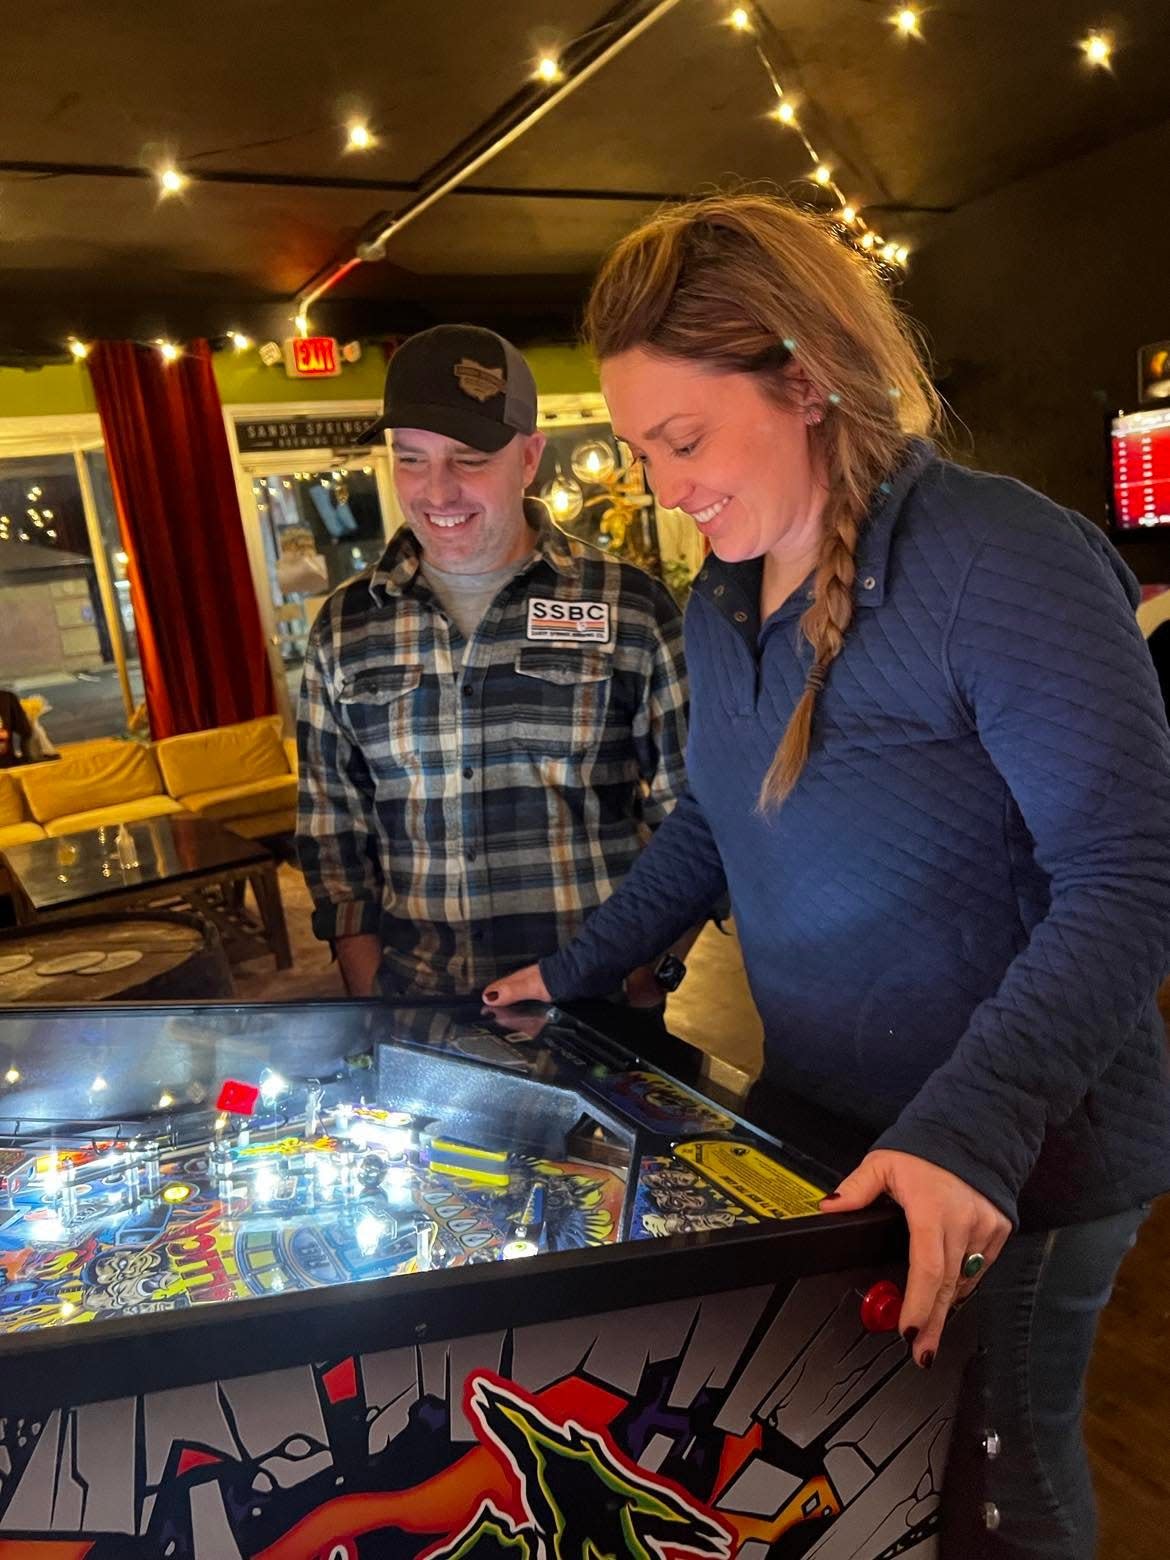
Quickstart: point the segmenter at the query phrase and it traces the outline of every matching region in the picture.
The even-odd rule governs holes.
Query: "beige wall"
[[[0,618],[3,624],[3,675],[5,681],[53,673],[97,669],[103,665],[97,630],[86,618],[92,607],[88,586],[82,578],[0,585]]]

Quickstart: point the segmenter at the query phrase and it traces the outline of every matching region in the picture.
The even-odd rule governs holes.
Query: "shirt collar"
[[[404,524],[391,540],[382,556],[371,572],[369,587],[371,595],[402,595],[409,591],[418,575],[422,558],[422,549],[410,528]],[[552,521],[545,506],[540,500],[527,498],[524,502],[525,516],[535,535],[535,556],[526,569],[539,560],[545,560],[559,574],[574,578],[579,573],[580,565],[572,550],[568,537]]]
[[[884,601],[894,532],[906,502],[927,464],[937,456],[933,444],[924,438],[912,438],[901,461],[889,478],[879,484],[860,534],[856,555],[855,603],[860,606],[875,607]]]
[[[900,515],[925,466],[937,456],[934,447],[927,439],[912,438],[900,463],[875,492],[860,535],[856,554],[855,601],[857,606],[876,607],[884,601],[894,532]],[[727,564],[712,554],[706,559],[695,582],[695,590],[735,623],[746,638],[757,633],[761,564],[757,558],[742,564]]]

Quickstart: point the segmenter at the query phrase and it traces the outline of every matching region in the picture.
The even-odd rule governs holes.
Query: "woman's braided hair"
[[[585,338],[600,361],[639,346],[661,355],[703,362],[715,370],[756,373],[779,404],[795,406],[787,364],[794,361],[808,387],[808,403],[823,409],[823,419],[808,431],[827,483],[822,542],[810,603],[799,623],[813,654],[808,677],[761,788],[760,808],[776,808],[793,789],[808,757],[815,704],[852,621],[856,549],[862,522],[878,485],[899,466],[911,436],[933,433],[941,410],[916,335],[883,284],[872,261],[842,243],[828,220],[769,195],[729,193],[665,208],[621,241],[607,257],[592,289],[585,316]]]

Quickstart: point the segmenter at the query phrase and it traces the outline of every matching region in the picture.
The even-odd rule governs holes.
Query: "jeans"
[[[1120,1263],[1133,1244],[1149,1208],[1144,1207],[1096,1221],[1012,1237],[974,1295],[979,1347],[968,1376],[957,1438],[970,1447],[991,1434],[990,1457],[978,1446],[978,1497],[949,1519],[942,1554],[969,1560],[1093,1560],[1096,1555],[1096,1506],[1082,1430],[1084,1383],[1100,1313],[1108,1301]],[[967,1527],[974,1506],[974,1528]]]

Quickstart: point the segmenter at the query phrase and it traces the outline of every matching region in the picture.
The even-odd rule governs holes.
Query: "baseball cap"
[[[500,335],[475,325],[439,325],[410,337],[396,350],[387,367],[382,416],[360,435],[359,443],[369,443],[386,429],[416,428],[453,438],[473,448],[491,453],[502,449],[515,435],[535,432],[537,413],[537,391],[532,373],[520,352]]]

